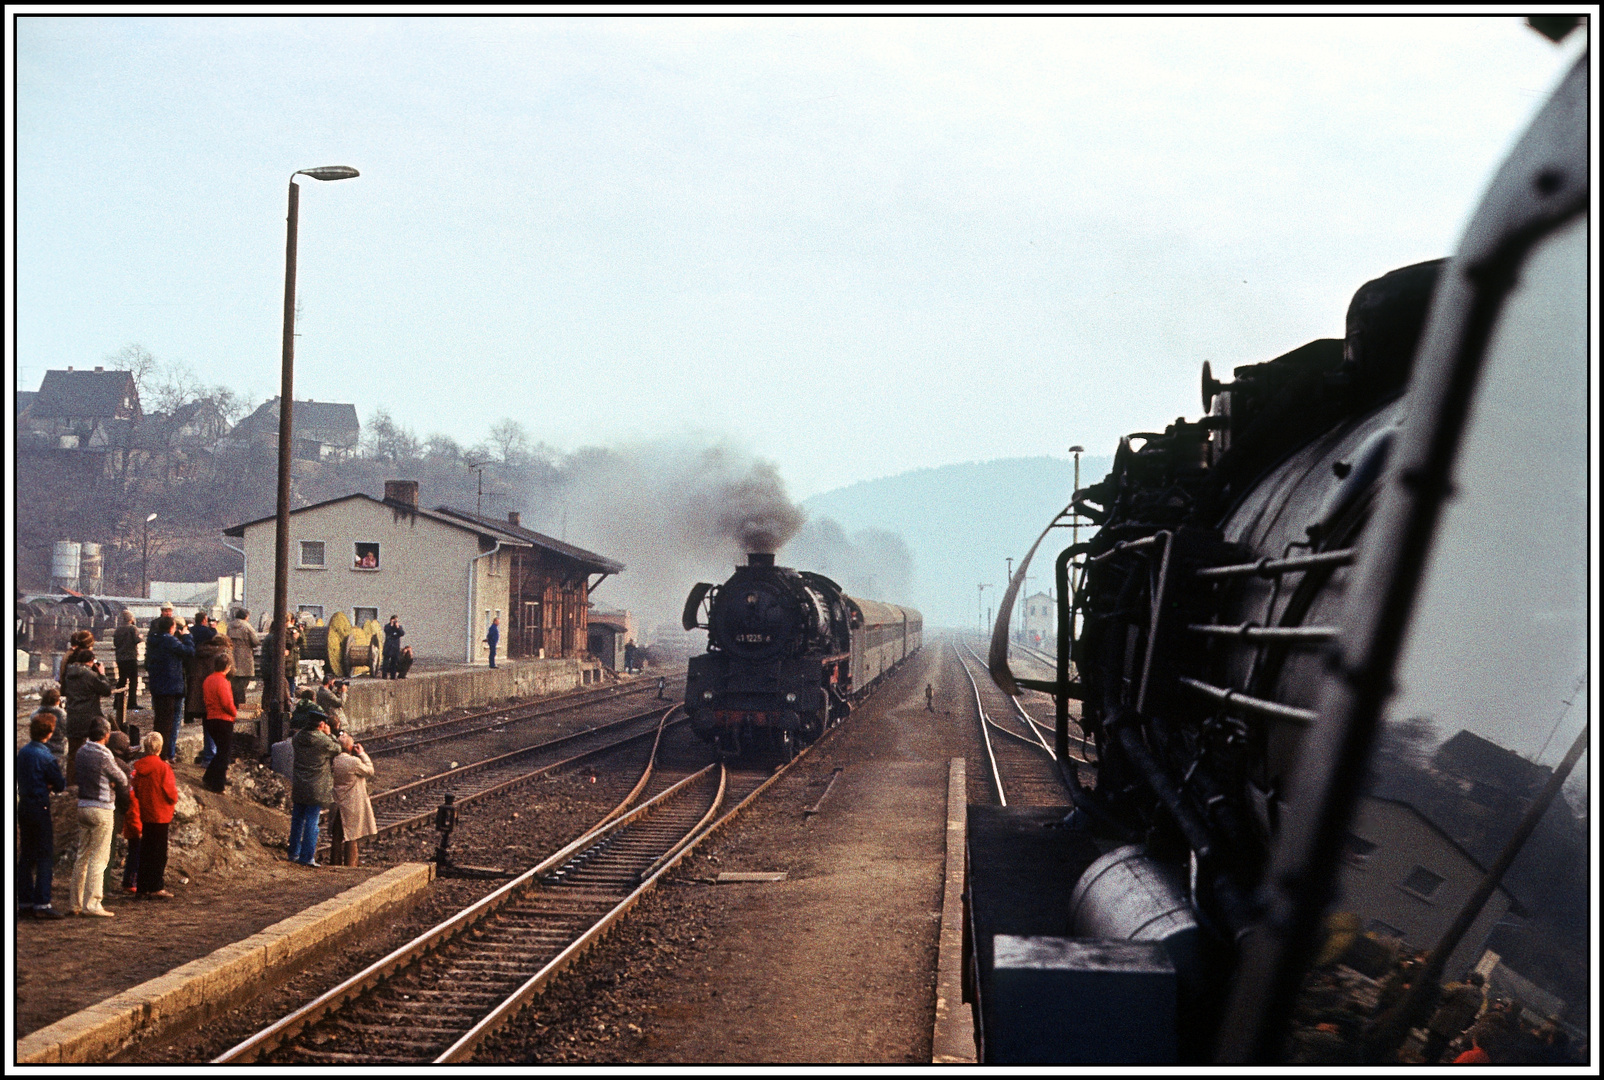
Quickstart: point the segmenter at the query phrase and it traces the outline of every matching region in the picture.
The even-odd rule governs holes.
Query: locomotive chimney
[[[774,553],[752,552],[748,554],[748,566],[773,566],[775,563],[775,557]]]

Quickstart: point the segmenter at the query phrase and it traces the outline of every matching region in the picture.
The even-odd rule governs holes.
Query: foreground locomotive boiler
[[[1493,939],[1502,914],[1519,903],[1535,937],[1586,941],[1586,850],[1558,859],[1564,833],[1587,835],[1554,799],[1586,743],[1586,728],[1557,767],[1538,764],[1585,678],[1587,274],[1587,57],[1583,56],[1502,169],[1454,258],[1400,268],[1367,283],[1352,297],[1343,338],[1317,340],[1220,381],[1204,365],[1201,419],[1122,438],[1107,478],[1075,493],[1071,507],[1099,531],[1058,555],[1059,665],[1056,682],[1016,679],[1007,665],[1007,619],[1034,547],[1005,593],[988,660],[997,683],[1052,692],[1058,700],[1057,758],[1072,808],[970,807],[965,957],[982,1061],[1004,1063],[1437,1063],[1444,1047],[1410,1043],[1410,1029],[1426,1027],[1439,981],[1544,970],[1538,950],[1515,933]],[[1470,775],[1432,747],[1452,736],[1490,758],[1534,777],[1495,828]],[[1381,1008],[1377,987],[1416,952],[1424,958],[1403,996]],[[1545,990],[1550,1026],[1562,1030],[1566,1001]],[[1548,846],[1522,847],[1547,812]],[[1556,866],[1532,866],[1542,849]]]
[[[687,598],[683,619],[685,630],[708,629],[708,652],[689,660],[685,706],[695,733],[726,757],[774,756],[785,762],[848,714],[853,703],[921,646],[922,618],[916,610],[851,597],[824,575],[777,566],[771,553],[752,553],[724,584],[697,583]]]

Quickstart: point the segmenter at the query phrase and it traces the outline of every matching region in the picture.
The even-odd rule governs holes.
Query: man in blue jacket
[[[54,731],[54,716],[38,712],[30,722],[31,741],[18,752],[16,772],[18,793],[18,888],[19,916],[45,920],[62,918],[62,914],[53,908],[51,898],[53,879],[53,828],[49,804],[49,793],[65,791],[65,778],[47,744]]]
[[[189,633],[175,633],[178,624],[172,616],[163,616],[153,621],[146,643],[147,684],[152,696],[155,715],[153,729],[163,736],[162,756],[170,762],[176,762],[178,736],[182,720],[186,689],[184,660],[195,656],[195,645]]]
[[[489,658],[489,667],[493,669],[496,667],[496,654],[500,638],[499,621],[499,616],[492,619],[484,640],[488,644]]]

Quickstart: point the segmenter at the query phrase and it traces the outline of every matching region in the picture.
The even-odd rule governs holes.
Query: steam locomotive
[[[726,758],[771,757],[786,761],[848,715],[853,704],[921,646],[922,618],[917,610],[850,597],[835,582],[820,574],[775,566],[773,553],[752,553],[722,586],[699,582],[689,593],[682,616],[685,630],[708,629],[708,652],[689,660],[685,705],[694,732]]]
[[[1017,679],[1007,662],[1008,615],[1034,546],[1004,595],[988,662],[998,684],[1052,692],[1058,707],[1057,759],[1073,810],[1062,822],[1051,812],[972,807],[966,956],[982,1060],[999,1062],[1392,1061],[1417,1015],[1360,1021],[1352,1008],[1298,1042],[1298,1018],[1311,1016],[1311,969],[1332,951],[1331,911],[1355,912],[1360,936],[1383,950],[1432,950],[1419,984],[1467,975],[1496,919],[1478,914],[1499,883],[1477,860],[1438,843],[1403,795],[1376,795],[1390,724],[1410,715],[1468,724],[1480,703],[1441,675],[1481,642],[1499,643],[1482,660],[1564,697],[1549,660],[1585,648],[1585,629],[1531,631],[1534,618],[1562,625],[1583,602],[1555,583],[1585,581],[1585,407],[1587,359],[1587,57],[1583,56],[1499,173],[1454,258],[1399,268],[1360,287],[1348,308],[1344,338],[1317,340],[1220,381],[1203,365],[1201,418],[1122,438],[1108,477],[1078,492],[1049,530],[1079,513],[1099,531],[1058,555],[1059,661],[1056,681]],[[1569,541],[1511,548],[1500,520],[1563,530]],[[1417,873],[1391,881],[1364,877],[1374,851]],[[1070,740],[1069,707],[1078,699],[1085,751]],[[1513,468],[1517,455],[1537,456],[1545,468]]]

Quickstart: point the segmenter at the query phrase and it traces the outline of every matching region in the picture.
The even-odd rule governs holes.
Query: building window
[[[364,627],[370,622],[377,622],[379,609],[375,607],[355,607],[353,611],[353,624],[357,627]]]
[[[376,542],[355,542],[354,547],[354,558],[353,569],[376,571],[380,569],[380,545]]]
[[[325,543],[321,541],[301,541],[299,545],[300,553],[299,567],[322,569],[326,567],[325,554]]]
[[[304,604],[298,606],[298,612],[308,614],[319,624],[322,622],[324,609],[322,605],[308,605]]]
[[[1416,866],[1402,884],[1401,888],[1423,899],[1430,899],[1434,893],[1445,879],[1421,866]]]

